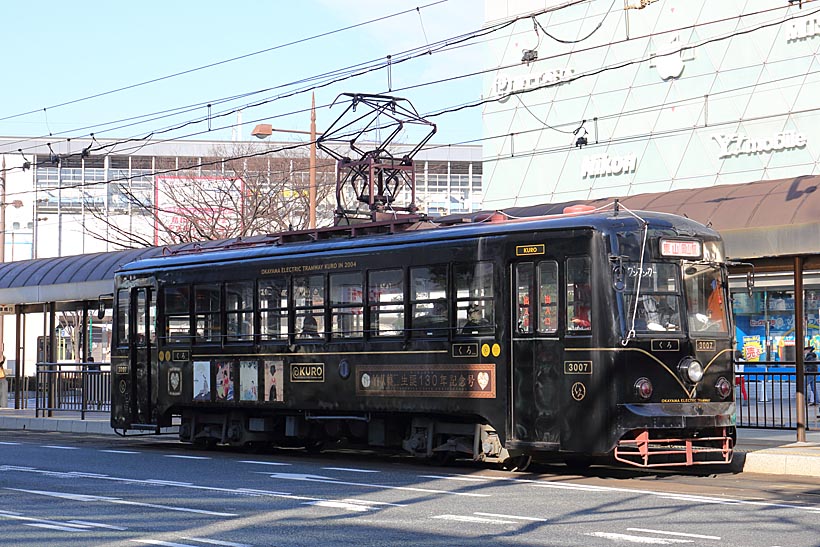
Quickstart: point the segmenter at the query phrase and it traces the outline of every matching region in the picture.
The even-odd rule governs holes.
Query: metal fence
[[[110,413],[110,363],[37,363],[35,399],[36,405],[35,416],[51,416],[54,411],[80,411],[82,420],[87,412]]]
[[[790,429],[797,429],[796,377],[795,364],[779,362],[736,363],[735,376],[735,397],[737,412],[737,426],[749,428]],[[808,425],[814,428],[818,426],[817,407],[810,389],[803,385],[804,401]],[[818,372],[806,372],[806,385],[813,379],[817,381]]]
[[[51,416],[54,411],[72,411],[81,413],[83,420],[86,413],[110,413],[110,363],[38,363],[36,378],[22,378],[20,408],[28,408],[33,393],[37,416]],[[736,363],[736,375],[735,396],[738,428],[797,429],[796,397],[796,375],[794,363],[772,362]],[[807,422],[810,428],[820,428],[820,418],[816,415],[820,407],[813,405],[811,390],[804,387]],[[16,392],[15,378],[8,378],[10,400]],[[807,372],[805,378],[817,378],[818,372]]]

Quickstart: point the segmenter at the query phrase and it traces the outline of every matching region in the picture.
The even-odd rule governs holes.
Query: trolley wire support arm
[[[341,224],[359,221],[382,221],[384,213],[394,214],[401,212],[413,214],[418,210],[415,201],[415,178],[413,157],[425,146],[436,132],[436,125],[422,118],[407,99],[382,95],[345,93],[337,97],[331,107],[342,97],[349,98],[348,106],[316,141],[317,147],[337,160],[336,209],[336,223]],[[414,146],[397,142],[401,134],[422,130]],[[387,136],[380,137],[381,131],[387,131]]]

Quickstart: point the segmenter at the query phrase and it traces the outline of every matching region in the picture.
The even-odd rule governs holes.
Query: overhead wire
[[[16,114],[0,117],[0,122],[40,112],[50,110],[120,92],[199,71],[255,56],[342,32],[416,11],[422,8],[427,8],[450,0],[436,0],[425,5],[350,25],[264,49],[208,64],[140,82],[80,98],[67,101],[53,105]]]
[[[699,47],[708,43],[725,39],[737,35],[749,33],[776,24],[780,24],[791,19],[790,17],[785,19],[762,25],[749,29],[743,29],[729,35],[714,38],[703,41],[700,44],[683,46],[680,50]],[[478,103],[474,102],[467,103],[440,111],[428,114],[427,116],[436,116],[463,109],[464,108],[474,107],[491,101],[482,101]],[[599,73],[604,70],[611,70],[639,62],[643,62],[648,59],[643,58],[625,62],[615,66],[605,67],[594,73]],[[579,74],[575,79],[591,75],[590,73]],[[468,142],[474,142],[488,140],[485,138],[472,140]],[[540,88],[532,88],[525,91],[528,92],[534,91]],[[102,181],[105,182],[117,182],[117,179],[110,181]],[[273,152],[267,150],[264,154]],[[233,159],[243,159],[241,156]],[[299,146],[306,146],[307,144],[296,145]],[[428,145],[429,148],[436,145]],[[226,162],[231,158],[225,158]],[[524,94],[520,92],[516,94]],[[95,182],[94,184],[100,184]]]

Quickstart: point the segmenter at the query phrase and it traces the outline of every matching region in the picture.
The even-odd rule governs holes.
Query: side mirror
[[[106,307],[104,301],[100,298],[98,301],[97,318],[101,320],[105,317],[105,315]]]

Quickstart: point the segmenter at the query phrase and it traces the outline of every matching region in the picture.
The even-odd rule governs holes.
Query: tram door
[[[152,359],[152,351],[154,306],[150,287],[132,289],[132,313],[131,324],[134,329],[131,348],[131,357],[132,415],[136,424],[154,424],[156,419],[155,412],[157,398],[156,385],[156,364]]]
[[[560,378],[560,342],[558,337],[559,295],[558,261],[546,258],[542,260],[513,262],[512,269],[513,320],[512,325],[512,430],[516,441],[546,448],[560,440],[559,404],[555,392]]]

